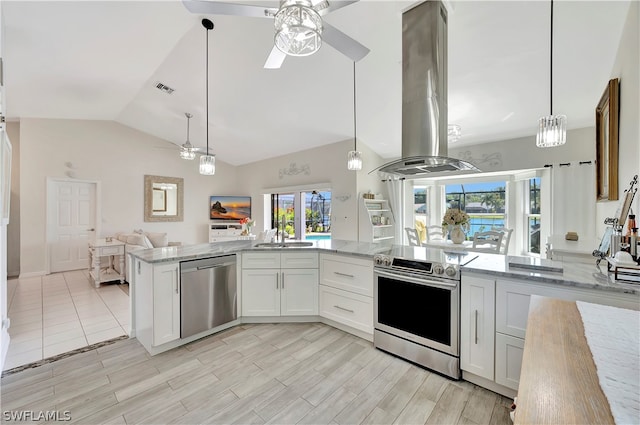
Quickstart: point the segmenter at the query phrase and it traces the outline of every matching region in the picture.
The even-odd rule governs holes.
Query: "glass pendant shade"
[[[322,31],[322,20],[319,14],[313,9],[310,1],[306,0],[286,0],[275,16],[275,45],[282,52],[291,56],[307,56],[313,54],[321,47],[322,41],[321,37]]]
[[[184,149],[180,151],[180,157],[181,159],[190,160],[194,160],[196,156],[195,151],[194,151],[191,149]]]
[[[566,143],[566,131],[567,117],[564,115],[549,115],[539,119],[538,131],[536,141],[536,147],[554,147],[562,145]]]
[[[215,175],[215,156],[209,155],[201,155],[200,160],[199,173],[203,175]]]
[[[353,150],[355,151],[350,151],[348,154],[348,160],[347,164],[348,166],[348,170],[354,171],[358,171],[362,169],[362,165],[363,163],[362,159],[361,152],[357,151]]]

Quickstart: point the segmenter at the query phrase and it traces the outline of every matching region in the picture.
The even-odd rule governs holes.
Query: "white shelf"
[[[359,209],[360,210],[359,240],[365,242],[376,242],[386,240],[393,240],[395,237],[394,233],[395,229],[395,221],[388,200],[382,199],[367,199],[361,198]],[[374,216],[376,223],[382,221],[386,224],[374,224]]]

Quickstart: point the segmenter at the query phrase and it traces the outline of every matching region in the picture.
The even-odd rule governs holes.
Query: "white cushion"
[[[153,248],[153,246],[149,240],[145,235],[141,234],[129,234],[126,243],[129,244],[134,245],[138,245],[147,248]]]
[[[144,232],[145,236],[146,236],[153,246],[155,248],[163,247],[167,247],[168,245],[168,238],[167,233],[151,232]]]

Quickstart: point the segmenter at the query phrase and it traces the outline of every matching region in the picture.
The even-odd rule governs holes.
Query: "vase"
[[[462,225],[457,224],[459,225],[452,225],[450,226],[449,235],[452,242],[452,243],[457,244],[462,244],[465,239],[466,239],[466,235]]]

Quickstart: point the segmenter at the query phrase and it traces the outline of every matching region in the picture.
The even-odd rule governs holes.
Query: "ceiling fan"
[[[280,8],[266,8],[261,6],[200,0],[183,0],[183,4],[191,13],[206,14],[233,15],[274,19],[275,32],[274,45],[265,63],[264,68],[271,69],[280,68],[286,56],[307,56],[316,52],[324,41],[355,62],[365,57],[370,50],[338,29],[323,21],[321,17],[333,11],[354,3],[359,0],[280,0]]]

